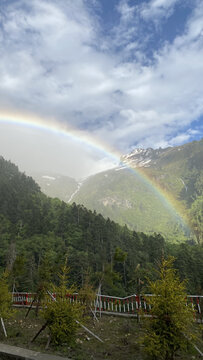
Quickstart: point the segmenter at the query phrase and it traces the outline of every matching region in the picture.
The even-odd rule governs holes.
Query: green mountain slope
[[[113,220],[118,222],[123,225],[127,224],[132,229],[138,231],[142,231],[150,233],[157,232],[165,235],[168,239],[175,240],[178,234],[180,240],[184,238],[184,226],[181,220],[167,205],[154,189],[141,177],[128,169],[122,169],[118,171],[116,169],[104,172],[91,177],[84,182],[78,193],[74,196],[73,201],[83,204],[88,208],[92,209]]]
[[[157,162],[155,166],[145,169],[145,173],[151,178],[165,191],[172,196],[177,202],[177,204],[181,204],[182,208],[184,209],[191,226],[192,230],[195,235],[196,239],[199,243],[203,243],[203,174],[203,139],[200,141],[196,141],[184,145],[180,147],[177,147],[167,150]]]
[[[180,269],[182,278],[189,277],[188,289],[193,292],[201,292],[203,288],[202,280],[203,276],[203,247],[187,244],[175,245],[167,244],[162,236],[158,234],[149,235],[129,230],[126,226],[122,227],[109,219],[106,219],[101,215],[86,209],[84,206],[74,204],[70,205],[57,199],[52,199],[43,194],[34,180],[19,172],[16,166],[0,157],[0,274],[6,267],[9,271],[11,287],[15,286],[18,291],[35,291],[40,282],[45,280],[45,276],[54,282],[58,281],[56,275],[67,253],[70,270],[69,284],[76,284],[79,288],[84,283],[87,273],[95,289],[102,282],[102,292],[121,296],[137,292],[137,277],[144,279],[146,275],[152,278],[156,275],[150,270],[160,259],[163,253],[176,255],[176,266]],[[135,272],[139,267],[139,275]]]
[[[66,202],[74,202],[78,204],[82,204],[92,210],[99,211],[105,218],[109,217],[123,225],[126,224],[132,229],[150,233],[157,232],[162,234],[172,241],[180,241],[184,240],[190,236],[201,243],[203,240],[202,224],[203,220],[203,140],[176,147],[171,147],[164,149],[136,149],[130,153],[121,158],[122,167],[104,172],[90,177],[80,183],[68,177],[53,175],[44,177],[35,174],[34,177],[44,193],[52,197],[57,197]],[[171,210],[159,195],[142,179],[126,169],[127,166],[137,169],[157,187],[172,201],[173,206],[177,209],[179,213],[187,218],[193,231],[191,235],[175,212]]]
[[[31,173],[32,178],[37,182],[40,187],[41,191],[48,196],[55,198],[53,197],[55,197],[66,202],[68,202],[71,196],[76,190],[78,185],[76,180],[70,177],[62,175],[54,174],[44,175],[40,173]]]
[[[144,169],[146,173],[149,177],[153,177],[156,182],[164,189],[171,193],[178,200],[183,202],[188,208],[197,196],[202,195],[203,189],[203,139],[200,141],[195,141],[182,146],[165,149],[165,151],[156,159],[156,163],[152,163],[150,167]]]
[[[116,169],[99,174],[87,179],[73,199],[77,203],[81,203],[91,209],[95,209],[100,212],[105,216],[108,216],[122,224],[126,223],[131,228],[139,231],[152,232],[159,232],[171,240],[182,240],[184,232],[187,238],[189,234],[186,229],[184,230],[179,218],[175,214],[170,212],[158,195],[144,182],[137,176],[132,174],[132,172],[125,169],[118,171]],[[122,161],[124,165],[139,169],[153,184],[164,191],[165,195],[170,197],[175,208],[181,208],[182,214],[190,219],[191,227],[196,236],[197,241],[202,242],[202,230],[203,210],[202,206],[203,182],[203,140],[186,144],[182,146],[164,149],[159,149],[155,150],[151,149],[137,149],[130,154],[122,157]]]
[[[31,177],[28,177],[24,174],[19,172],[17,166],[16,166],[10,162],[5,161],[2,156],[0,158],[0,214],[5,216],[13,223],[17,223],[25,218],[28,219],[31,214],[30,212],[34,197],[38,198],[37,197],[40,192],[39,186],[37,185]]]

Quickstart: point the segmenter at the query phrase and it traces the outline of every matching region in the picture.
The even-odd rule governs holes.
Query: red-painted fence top
[[[134,314],[141,310],[141,309],[150,314],[151,307],[150,302],[150,297],[154,296],[151,294],[139,295],[135,294],[125,297],[119,297],[100,294],[97,294],[93,303],[92,302],[92,307],[96,310],[102,312],[128,313]],[[13,292],[12,295],[13,304],[17,306],[24,306],[37,305],[38,301],[35,293],[19,292]],[[186,303],[190,303],[198,315],[201,317],[202,313],[201,309],[203,306],[203,295],[188,295]],[[67,294],[66,300],[72,302],[80,302],[80,300],[77,293],[73,294]],[[50,299],[53,298],[53,299],[57,297],[56,294],[51,294]]]

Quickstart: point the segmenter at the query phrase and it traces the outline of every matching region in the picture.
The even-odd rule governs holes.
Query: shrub
[[[75,342],[76,334],[79,325],[76,321],[81,321],[81,306],[78,304],[74,304],[63,301],[58,299],[57,301],[53,301],[49,303],[47,307],[44,311],[44,319],[47,320],[47,325],[49,329],[52,342],[58,345],[65,343],[72,344]]]

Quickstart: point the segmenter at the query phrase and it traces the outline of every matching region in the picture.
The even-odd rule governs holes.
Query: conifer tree
[[[13,315],[12,304],[12,296],[10,292],[9,293],[8,280],[8,274],[9,273],[5,272],[0,276],[0,318],[2,319],[6,319],[12,316]]]
[[[188,340],[193,338],[192,326],[193,324],[193,311],[191,307],[186,304],[186,297],[185,282],[181,282],[173,266],[174,258],[170,256],[167,260],[163,259],[158,272],[159,276],[159,279],[153,282],[149,281],[150,292],[154,295],[150,297],[151,311],[151,318],[144,321],[145,329],[142,341],[145,347],[146,352],[154,359],[158,359],[169,360],[173,359],[178,350],[186,350],[188,344]]]
[[[79,303],[73,302],[68,301],[67,294],[72,294],[76,290],[72,287],[68,289],[67,284],[69,269],[67,266],[67,258],[65,263],[58,275],[59,279],[59,285],[53,287],[54,292],[56,296],[56,302],[51,294],[52,300],[49,298],[43,310],[42,316],[46,321],[46,325],[49,329],[52,342],[56,344],[60,345],[66,342],[70,344],[75,342],[75,338],[78,327],[78,321],[81,320],[83,311],[82,307]]]

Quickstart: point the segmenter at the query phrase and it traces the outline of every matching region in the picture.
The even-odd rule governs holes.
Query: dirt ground
[[[12,319],[6,321],[5,323],[8,335],[7,340],[4,336],[2,329],[0,329],[0,341],[9,344],[43,352],[44,353],[50,353],[68,357],[74,360],[102,360],[106,359],[113,360],[143,360],[147,359],[143,352],[142,348],[139,344],[139,336],[141,329],[136,318],[124,318],[107,315],[103,315],[99,320],[95,322],[90,318],[86,324],[89,329],[103,340],[103,343],[100,342],[84,330],[81,327],[77,333],[76,344],[70,347],[67,343],[57,347],[50,344],[49,348],[45,350],[49,335],[47,329],[44,330],[32,344],[31,340],[43,325],[43,320],[36,317],[33,309],[29,314],[29,316],[25,319],[26,309],[17,309],[15,315]],[[194,348],[190,348],[187,354],[182,356],[177,357],[179,360],[196,359],[200,358],[197,352]],[[198,344],[202,352],[203,350],[203,342]]]

